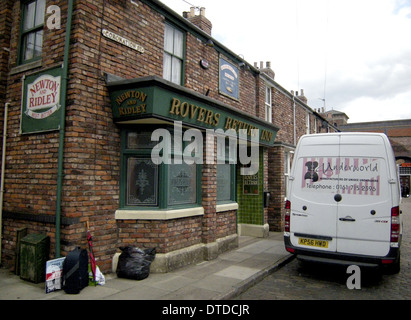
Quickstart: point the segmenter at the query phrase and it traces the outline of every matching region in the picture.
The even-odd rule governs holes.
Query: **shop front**
[[[164,272],[198,261],[214,259],[220,253],[237,246],[238,234],[264,236],[263,230],[267,229],[267,222],[264,213],[264,192],[268,183],[264,170],[267,165],[267,150],[273,145],[278,128],[267,122],[217,101],[157,77],[151,77],[118,81],[108,83],[114,121],[121,131],[121,170],[119,207],[115,214],[119,235],[120,246],[135,244],[136,239],[147,247],[156,247],[159,252],[152,267],[155,271]]]

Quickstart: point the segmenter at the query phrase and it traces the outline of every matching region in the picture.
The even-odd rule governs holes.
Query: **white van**
[[[400,246],[402,234],[402,225],[399,207],[401,199],[398,173],[392,148],[386,135],[377,133],[329,133],[302,136],[297,144],[287,191],[284,238],[286,250],[296,255],[298,259],[302,260],[349,265],[368,266],[386,266],[392,273],[400,271]]]

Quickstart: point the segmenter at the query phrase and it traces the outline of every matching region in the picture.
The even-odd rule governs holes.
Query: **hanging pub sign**
[[[219,64],[219,89],[220,93],[234,99],[239,100],[239,69],[234,65],[228,62],[224,59],[220,57]]]
[[[47,131],[58,130],[60,126],[61,108],[60,99],[62,68],[55,68],[31,75],[23,77],[21,117],[21,121],[20,130],[22,134]]]

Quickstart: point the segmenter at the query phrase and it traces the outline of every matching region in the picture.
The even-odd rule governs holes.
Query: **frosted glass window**
[[[150,206],[157,206],[158,202],[158,166],[153,163],[151,159],[130,157],[127,161],[127,192],[126,203],[127,205]]]
[[[196,164],[190,165],[183,163],[181,164],[174,164],[169,166],[168,171],[168,204],[171,205],[188,204],[192,204],[196,203]]]

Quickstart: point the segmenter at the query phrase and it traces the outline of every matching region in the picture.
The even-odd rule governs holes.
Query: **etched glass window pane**
[[[127,194],[126,205],[145,206],[158,206],[158,166],[156,165],[149,159],[136,158],[130,157],[127,161]]]
[[[217,201],[230,201],[231,199],[231,168],[230,164],[218,164],[217,167]]]
[[[174,164],[169,166],[168,171],[168,205],[188,204],[192,204],[196,203],[196,164],[190,165],[183,163],[181,164]]]

